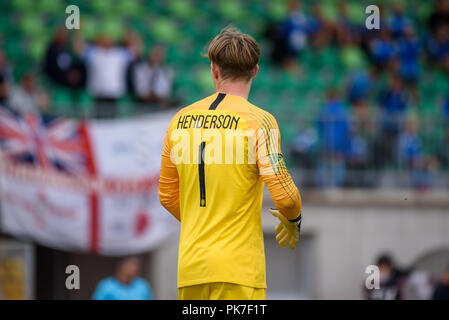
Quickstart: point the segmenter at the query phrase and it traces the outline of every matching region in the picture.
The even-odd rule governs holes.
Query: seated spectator
[[[31,73],[27,73],[21,78],[21,82],[19,86],[14,86],[11,91],[9,99],[9,106],[14,110],[25,113],[28,112],[39,113],[48,109],[50,101],[48,96],[42,89],[38,87],[35,76]]]
[[[390,79],[389,87],[381,93],[380,98],[380,105],[382,113],[381,118],[382,127],[383,131],[387,131],[392,137],[397,135],[399,133],[401,121],[402,121],[404,117],[407,110],[408,104],[408,95],[404,88],[403,81],[397,75],[393,75]]]
[[[146,280],[138,277],[140,270],[140,261],[134,257],[129,257],[121,260],[117,267],[115,276],[107,278],[99,282],[93,296],[93,300],[152,300],[152,290]]]
[[[399,58],[400,64],[399,71],[401,76],[405,82],[409,84],[414,85],[418,79],[419,73],[419,58],[421,46],[419,41],[416,37],[414,30],[411,28],[406,28],[403,33],[404,37],[399,41]]]
[[[428,40],[428,49],[431,62],[435,64],[439,64],[443,61],[445,57],[449,55],[449,26],[445,25],[446,26],[442,26],[436,30],[436,34]]]
[[[335,30],[337,37],[338,41],[341,45],[346,43],[348,37],[359,40],[359,27],[352,22],[349,17],[347,11],[347,4],[343,1],[338,2],[338,15],[337,19],[335,23]]]
[[[437,31],[440,27],[445,26],[449,24],[449,4],[447,0],[434,0],[434,7],[428,21],[428,25],[429,29],[433,35],[436,35]]]
[[[449,300],[449,265],[444,272],[442,277],[438,284],[436,286],[434,290],[432,300]]]
[[[322,161],[318,170],[318,184],[324,187],[340,187],[343,185],[345,173],[345,157],[348,151],[349,143],[349,116],[343,104],[338,98],[335,90],[330,90],[327,95],[327,100],[322,110],[318,116],[318,130],[321,142],[321,150],[323,154]]]
[[[61,27],[56,31],[53,39],[50,43],[45,54],[44,67],[44,71],[49,78],[55,83],[62,86],[68,86],[72,88],[79,88],[85,85],[85,69],[83,64],[72,57],[68,44],[68,36],[65,28]]]
[[[375,144],[375,152],[373,153],[374,159],[374,164],[381,169],[384,165],[392,163],[396,159],[394,150],[397,144],[397,139],[401,129],[408,105],[408,97],[406,92],[405,92],[402,80],[399,76],[393,75],[389,80],[389,86],[381,92],[379,100],[380,112],[380,131]]]
[[[165,106],[169,104],[172,91],[173,81],[173,70],[169,67],[165,65],[165,49],[161,46],[156,46],[148,53],[148,59],[140,61],[133,65],[132,71],[132,84],[134,93],[139,101],[145,103],[153,103]]]
[[[417,189],[424,190],[431,186],[433,179],[433,173],[436,163],[436,161],[432,157],[426,156],[422,150],[421,142],[418,133],[418,123],[416,118],[409,118],[406,123],[405,130],[399,137],[398,149],[399,159],[399,163],[407,169],[408,169],[411,174],[412,185]]]
[[[406,16],[404,12],[404,8],[401,2],[395,2],[393,5],[393,14],[390,21],[389,22],[389,28],[391,32],[393,39],[399,39],[403,36],[406,29],[411,27],[411,23],[410,19]]]
[[[330,36],[330,24],[323,15],[320,4],[316,3],[312,5],[312,11],[310,16],[308,19],[307,25],[308,39],[310,39],[312,45],[316,47],[321,47],[325,46],[329,44]]]
[[[82,39],[78,39],[77,49],[85,62],[87,70],[87,87],[89,92],[97,102],[96,107],[96,116],[101,118],[106,117],[116,117],[117,109],[116,103],[126,92],[127,87],[126,82],[126,74],[128,66],[136,55],[132,48],[122,47],[115,45],[113,41],[108,35],[105,34],[100,36],[95,44],[85,44]]]
[[[345,180],[346,180],[345,185],[349,187],[366,187],[369,182],[365,174],[368,163],[368,143],[366,137],[362,134],[362,130],[360,130],[360,123],[354,123],[351,127],[350,131],[349,144],[348,152],[346,157],[346,161],[348,172],[346,175]]]
[[[282,24],[282,37],[286,44],[286,50],[285,54],[284,67],[289,70],[294,69],[298,67],[296,60],[295,60],[305,48],[307,44],[307,20],[306,16],[303,12],[301,6],[301,2],[293,0],[289,2],[288,15],[286,19]]]
[[[381,29],[379,37],[372,40],[370,44],[370,53],[372,57],[374,63],[376,67],[379,71],[382,71],[389,67],[394,60],[396,53],[396,49],[393,41],[392,41],[390,33],[385,29]]]
[[[372,76],[367,70],[361,69],[354,72],[349,76],[348,93],[348,99],[352,105],[356,108],[365,107],[365,102],[368,97],[370,91],[373,84]]]
[[[419,165],[418,163],[421,161],[422,155],[422,150],[420,140],[418,137],[418,125],[416,119],[408,119],[406,123],[405,129],[403,133],[399,137],[398,149],[399,153],[399,159],[400,163],[407,168],[411,169]]]

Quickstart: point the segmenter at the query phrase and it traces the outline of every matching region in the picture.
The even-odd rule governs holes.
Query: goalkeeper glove
[[[276,239],[279,244],[283,248],[288,244],[291,250],[295,249],[296,245],[299,240],[300,235],[301,217],[301,212],[297,219],[289,220],[284,216],[276,209],[269,209],[270,213],[274,216],[278,218],[280,221],[275,230],[276,232]]]

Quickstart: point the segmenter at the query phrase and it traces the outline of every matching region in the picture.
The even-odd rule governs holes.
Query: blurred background
[[[44,117],[108,122],[173,114],[178,109],[213,93],[209,61],[203,56],[209,41],[229,23],[254,36],[261,46],[260,70],[254,81],[249,101],[272,113],[278,121],[282,136],[282,147],[288,167],[303,197],[303,233],[299,248],[293,252],[280,249],[273,236],[275,220],[263,212],[267,265],[268,299],[426,299],[448,297],[449,277],[449,1],[355,1],[222,0],[212,1],[186,0],[94,0],[59,1],[55,0],[0,0],[0,106],[12,114],[37,113]],[[0,298],[61,299],[91,299],[100,280],[107,277],[124,278],[123,255],[111,256],[96,252],[59,248],[2,228],[0,240]],[[138,250],[139,269],[130,267],[151,285],[153,299],[176,299],[177,230],[159,245]],[[377,263],[381,272],[381,291],[365,290],[366,266]],[[78,265],[81,273],[81,289],[69,290],[65,287],[66,265]],[[373,3],[380,8],[380,29],[367,30],[365,7]],[[66,30],[67,5],[77,5],[80,12],[80,30]],[[263,208],[273,206],[267,192]]]

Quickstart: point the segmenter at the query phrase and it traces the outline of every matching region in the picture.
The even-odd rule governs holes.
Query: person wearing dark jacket
[[[448,266],[445,271],[440,281],[436,286],[433,295],[432,299],[435,300],[449,300],[449,266]]]

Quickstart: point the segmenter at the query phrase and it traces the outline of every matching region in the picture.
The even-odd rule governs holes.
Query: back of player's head
[[[255,69],[259,61],[260,55],[260,48],[256,41],[250,36],[241,32],[237,29],[233,27],[227,27],[220,32],[211,42],[208,49],[208,58],[219,67],[221,79],[231,79],[235,80],[240,79],[249,80],[253,77]]]

